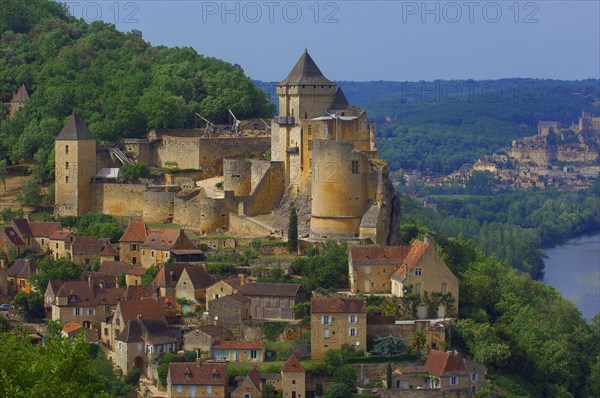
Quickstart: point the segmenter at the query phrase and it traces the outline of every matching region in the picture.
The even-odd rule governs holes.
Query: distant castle
[[[307,238],[317,241],[332,237],[384,244],[397,244],[397,224],[400,205],[389,179],[387,163],[380,159],[375,147],[374,128],[369,122],[365,111],[349,103],[341,89],[323,75],[306,50],[288,76],[276,85],[280,112],[269,124],[252,121],[237,122],[229,133],[223,129],[219,135],[210,124],[204,132],[197,130],[150,131],[146,139],[125,139],[112,147],[99,147],[80,116],[74,113],[57,137],[55,143],[55,212],[60,215],[79,215],[92,211],[118,216],[142,217],[147,222],[171,222],[209,236],[227,231],[248,235],[268,233],[268,227],[247,217],[275,212],[293,205],[305,209],[304,219],[311,220]],[[124,183],[120,167],[133,161],[164,169],[175,165],[182,172],[168,175],[160,182]],[[262,156],[270,150],[271,160]]]

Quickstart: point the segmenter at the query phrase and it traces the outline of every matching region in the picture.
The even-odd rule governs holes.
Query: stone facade
[[[124,139],[119,147],[95,149],[95,141],[79,116],[74,115],[55,141],[56,163],[56,189],[55,212],[60,215],[83,214],[90,211],[117,216],[144,217],[147,221],[161,223],[172,222],[209,236],[218,235],[231,228],[230,214],[250,217],[269,213],[300,196],[306,199],[313,195],[310,239],[317,240],[336,237],[392,244],[397,240],[396,227],[399,205],[388,177],[388,165],[377,157],[374,129],[369,122],[365,111],[349,104],[342,91],[331,81],[324,77],[310,56],[305,52],[288,77],[277,85],[280,113],[271,124],[270,133],[258,122],[242,128],[243,136],[221,133],[215,135],[196,130],[149,131],[146,139]],[[94,177],[100,169],[121,167],[111,159],[122,150],[131,159],[157,167],[175,167],[195,170],[188,178],[166,178],[162,181],[144,181],[140,183],[110,183]],[[236,233],[263,235],[269,230],[254,227],[235,218]],[[213,189],[216,182],[197,183],[201,180],[222,176],[223,191]],[[269,148],[271,152],[271,160],[261,160]],[[127,257],[139,257],[125,252],[122,260],[133,262]],[[328,111],[334,116],[323,116]]]
[[[349,276],[351,288],[351,292],[355,294],[359,292],[367,294],[380,294],[389,293],[391,289],[390,275],[398,269],[408,253],[408,248],[403,246],[391,246],[387,247],[375,246],[353,246],[349,248]]]
[[[417,315],[418,319],[453,317],[458,313],[459,289],[458,279],[450,270],[438,253],[433,237],[426,235],[423,242],[419,241],[414,241],[406,258],[400,267],[391,275],[392,295],[398,297],[403,297],[408,286],[412,286],[412,293],[434,300],[434,296],[439,295],[441,299],[434,315],[425,301],[417,306]]]
[[[321,359],[326,351],[330,349],[340,349],[342,345],[348,344],[359,349],[366,349],[367,333],[366,299],[360,298],[336,298],[314,297],[311,301],[311,355],[312,359]]]
[[[241,323],[243,321],[250,319],[250,314],[251,300],[243,295],[237,294],[232,294],[208,301],[208,311],[211,320],[215,320],[220,325],[228,326]]]

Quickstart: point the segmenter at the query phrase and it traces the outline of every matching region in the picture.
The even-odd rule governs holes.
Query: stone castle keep
[[[306,50],[288,76],[276,85],[280,112],[271,122],[241,121],[234,135],[227,127],[220,131],[180,130],[150,131],[145,139],[125,139],[111,147],[98,146],[81,117],[74,114],[57,137],[55,143],[56,178],[55,185],[55,212],[60,215],[80,215],[90,211],[119,216],[141,217],[147,222],[171,222],[208,236],[226,232],[246,236],[256,234],[262,228],[268,232],[269,226],[252,220],[252,216],[277,214],[277,210],[304,203],[305,213],[301,220],[310,220],[307,239],[315,241],[331,238],[338,238],[392,245],[397,242],[396,225],[400,208],[388,175],[388,165],[377,156],[374,128],[368,121],[366,111],[350,105],[341,89],[323,75]],[[122,175],[120,167],[133,161],[164,169],[177,165],[178,173],[167,173],[158,180],[128,182]],[[271,158],[264,156],[270,150]]]

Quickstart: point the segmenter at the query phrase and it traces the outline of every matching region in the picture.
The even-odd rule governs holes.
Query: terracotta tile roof
[[[427,369],[426,367],[421,365],[421,366],[416,365],[414,366],[406,366],[400,367],[394,370],[393,374],[400,375],[414,373],[427,373]]]
[[[176,302],[174,297],[172,296],[160,296],[159,298],[158,296],[158,301],[161,306],[162,309],[163,307],[163,310],[171,308],[176,308]]]
[[[184,267],[183,272],[187,273],[191,281],[194,288],[196,289],[205,288],[213,284],[214,280],[212,276],[201,266],[196,266],[191,265]]]
[[[405,246],[352,246],[350,249],[350,256],[354,264],[361,263],[398,263],[399,266],[409,253],[410,248]]]
[[[264,342],[252,341],[219,341],[213,343],[212,346],[213,349],[222,349],[245,350],[243,349],[252,350],[264,350],[265,346]]]
[[[366,313],[366,298],[339,298],[317,297],[313,297],[311,301],[311,313]]]
[[[158,295],[156,287],[149,285],[130,285],[125,289],[124,298],[126,300],[132,300],[144,298],[152,298]]]
[[[120,239],[120,242],[132,242],[143,243],[146,239],[148,235],[148,229],[146,225],[143,220],[130,219],[128,226],[123,235]]]
[[[36,274],[38,270],[34,260],[22,259],[22,258],[16,260],[12,266],[7,270],[7,277],[19,278],[24,279],[28,279],[31,275]]]
[[[434,350],[432,349],[429,354],[426,361],[425,366],[429,372],[429,374],[439,377],[444,375],[461,373],[465,371],[464,361],[460,356],[445,352]]]
[[[295,355],[292,354],[288,360],[282,367],[281,371],[284,372],[305,372],[305,370],[298,360]]]
[[[237,290],[245,283],[245,279],[242,275],[237,277],[233,277],[221,280],[230,286],[234,289]]]
[[[228,382],[227,369],[227,365],[223,363],[171,362],[169,365],[168,378],[172,384],[179,385],[210,385],[214,386],[219,385],[224,385]]]
[[[114,246],[110,243],[108,243],[104,248],[101,253],[100,256],[112,257],[110,256],[115,257],[119,256],[119,253]]]
[[[144,273],[146,269],[142,267],[136,267],[132,268],[127,271],[126,270],[126,275],[131,275],[142,276]]]
[[[408,271],[412,270],[419,261],[429,246],[431,244],[415,240],[412,244],[409,253],[405,259],[404,264],[408,267],[407,269]]]
[[[124,322],[131,320],[136,319],[140,316],[144,319],[149,319],[162,321],[166,323],[166,318],[160,304],[155,299],[149,298],[144,298],[142,299],[132,299],[119,302],[117,306],[121,313]]]
[[[256,388],[260,390],[260,383],[261,381],[260,374],[256,367],[253,367],[251,371],[248,373],[247,377],[252,383]]]
[[[246,296],[260,296],[283,297],[295,297],[302,289],[300,284],[269,283],[246,283],[240,287],[238,292]]]
[[[94,140],[94,138],[80,115],[77,113],[73,113],[61,131],[55,139],[56,140]]]
[[[63,326],[62,331],[65,333],[71,333],[82,328],[82,325],[75,322],[69,321]]]
[[[33,237],[41,237],[48,238],[52,233],[61,228],[61,224],[57,222],[29,222],[29,228]]]
[[[246,302],[251,301],[251,299],[239,293],[234,293],[236,294],[228,295],[224,296],[217,299],[214,300],[226,299],[229,299],[234,300],[240,302]]]
[[[13,227],[5,227],[4,229],[3,227],[3,232],[10,242],[15,246],[22,246],[25,244]]]
[[[98,272],[109,275],[117,276],[123,272],[125,272],[131,268],[130,264],[126,262],[116,261],[103,261],[100,266]]]
[[[66,240],[69,236],[73,235],[73,233],[69,231],[58,230],[53,232],[52,233],[49,237],[49,239],[54,240]]]
[[[183,230],[177,229],[165,229],[163,230],[150,230],[146,239],[142,245],[142,247],[158,250],[164,250],[162,251],[178,249],[180,250],[185,249],[190,249],[194,252],[202,252],[198,250],[191,241],[185,237]]]
[[[28,220],[24,219],[14,219],[12,223],[13,226],[22,237],[29,237],[33,236],[29,224]]]
[[[99,256],[103,249],[102,243],[97,237],[93,236],[76,236],[72,244],[72,255],[86,255]]]

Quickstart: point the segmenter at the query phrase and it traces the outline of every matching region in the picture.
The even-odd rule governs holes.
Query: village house
[[[195,262],[204,260],[203,252],[194,245],[182,229],[166,229],[162,230],[150,230],[146,239],[141,246],[141,258],[142,266],[147,268],[155,264],[162,264],[166,263],[172,258],[177,262],[179,257],[185,257],[186,260]]]
[[[239,287],[238,292],[251,300],[250,313],[250,317],[255,320],[290,320],[301,319],[304,315],[302,312],[294,313],[293,309],[296,305],[304,302],[308,300],[308,296],[300,284],[264,283],[246,283]]]
[[[72,242],[71,247],[71,260],[76,264],[86,266],[96,259],[100,261],[100,256],[105,246],[108,242],[104,242],[100,239],[94,236],[76,236]]]
[[[195,351],[200,358],[200,353],[206,352],[210,352],[212,345],[217,341],[223,340],[223,336],[224,332],[223,327],[212,324],[209,324],[204,326],[195,328],[183,334],[183,349],[186,351]]]
[[[256,367],[253,367],[252,369],[246,376],[242,382],[236,388],[231,394],[231,398],[251,398],[256,397],[258,398],[262,396],[262,390],[263,386],[261,382],[260,374]]]
[[[416,319],[408,320],[396,320],[396,316],[387,316],[367,315],[367,339],[379,336],[394,336],[406,341],[411,341],[416,333],[421,333],[425,338],[423,349],[444,349],[446,346],[446,323],[442,320],[420,320]]]
[[[265,355],[265,346],[263,342],[249,341],[216,341],[211,347],[211,357],[216,360],[225,360],[229,362],[244,362],[248,363],[259,362],[263,362]]]
[[[297,359],[295,355],[291,355],[281,369],[282,393],[282,398],[306,398],[306,377],[304,368]]]
[[[100,265],[98,272],[102,274],[116,278],[121,274],[127,272],[132,266],[128,263],[120,261],[104,260]],[[126,286],[118,286],[124,288]]]
[[[351,290],[352,293],[379,294],[389,293],[391,289],[390,275],[399,268],[408,253],[408,248],[403,246],[351,246],[349,249],[349,275]]]
[[[142,281],[142,277],[146,269],[142,267],[133,267],[125,272],[125,278],[126,284],[127,286],[136,285],[141,285]]]
[[[114,360],[117,367],[121,369],[124,374],[128,374],[134,369],[146,374],[150,357],[153,355],[159,356],[168,352],[177,352],[179,348],[179,344],[177,335],[174,331],[170,330],[165,322],[161,320],[148,319],[138,316],[136,319],[130,320],[125,324],[123,330],[115,337],[114,356]]]
[[[148,229],[143,220],[135,219],[130,219],[128,226],[123,235],[119,240],[120,246],[120,260],[130,263],[134,265],[141,264],[141,246],[146,240],[148,236]]]
[[[57,259],[65,257],[67,258],[71,258],[71,253],[72,249],[71,246],[76,236],[71,231],[56,230],[49,236],[48,241],[48,246],[51,252],[54,259]]]
[[[177,362],[170,362],[167,378],[167,398],[174,398],[183,397],[188,398],[228,398],[228,382],[227,365],[223,363]]]
[[[418,389],[426,392],[426,397],[457,397],[472,396],[483,388],[485,383],[486,369],[483,365],[467,360],[457,354],[435,350],[431,350],[424,366],[408,366],[395,369],[392,375],[392,388],[403,390]]]
[[[65,281],[55,294],[56,282],[49,283],[46,293],[49,295],[54,295],[54,299],[51,304],[52,308],[51,315],[53,321],[56,321],[63,325],[69,322],[75,322],[83,325],[84,328],[90,329],[94,327],[99,327],[101,323],[105,321],[107,317],[111,316],[117,304],[122,298],[124,293],[124,289],[118,288],[102,288],[92,283],[85,281]],[[49,301],[49,296],[45,301]]]
[[[109,242],[105,246],[103,250],[100,255],[100,260],[101,262],[108,261],[119,261],[119,253],[117,249]]]
[[[342,345],[348,344],[358,349],[366,350],[367,334],[366,298],[343,298],[313,297],[311,301],[311,355],[312,359],[321,359],[326,351],[330,349],[340,349]]]
[[[450,270],[437,252],[435,242],[432,236],[426,234],[423,241],[416,240],[411,244],[410,250],[401,267],[397,269],[391,277],[392,295],[398,297],[403,297],[407,292],[408,287],[412,287],[412,293],[419,295],[427,300],[437,300],[437,312],[428,314],[428,304],[425,300],[417,306],[417,319],[453,317],[458,313],[458,304],[459,292],[458,279]]]
[[[29,235],[31,236],[25,236],[25,240],[30,237],[30,244],[26,244],[28,250],[38,254],[44,254],[49,248],[49,240],[51,235],[62,228],[59,222],[30,222],[26,221],[23,223],[19,223],[19,226],[24,226],[25,234]],[[27,227],[25,227],[26,222]]]
[[[234,277],[218,281],[213,284],[206,289],[206,300],[207,302],[214,299],[225,296],[234,294],[238,292],[240,288],[243,284],[247,283],[246,279],[242,276]]]
[[[8,107],[8,118],[10,119],[14,116],[16,112],[23,108],[23,107],[30,97],[24,84],[21,84],[18,90],[14,94],[10,101],[6,104]]]
[[[180,299],[185,301],[182,305],[183,312],[186,313],[193,311],[195,306],[206,306],[206,288],[214,283],[214,278],[201,266],[188,265],[184,267],[175,287],[175,295],[176,299]]]
[[[251,299],[243,295],[238,293],[221,297],[208,302],[208,320],[213,321],[213,320],[220,325],[229,326],[239,324],[243,321],[250,319],[251,303]]]
[[[184,269],[191,264],[183,263],[169,263],[161,266],[152,284],[158,289],[160,296],[175,296],[175,289]]]
[[[134,299],[126,299],[118,303],[115,309],[113,316],[101,324],[101,341],[110,348],[114,349],[116,336],[118,336],[129,321],[136,319],[140,317],[147,319],[162,321],[166,324],[167,322],[165,314],[156,298],[138,298]]]
[[[74,322],[68,322],[63,326],[61,334],[65,337],[69,338],[73,338],[77,336],[86,330],[81,324]]]
[[[13,226],[8,226],[0,228],[0,252],[5,253],[10,260],[13,260],[25,252],[26,248],[25,242],[23,240],[15,230]]]
[[[8,290],[10,294],[16,294],[19,292],[30,293],[32,289],[29,279],[33,275],[38,273],[38,269],[34,260],[25,259],[21,258],[16,260],[12,266],[6,271]]]

